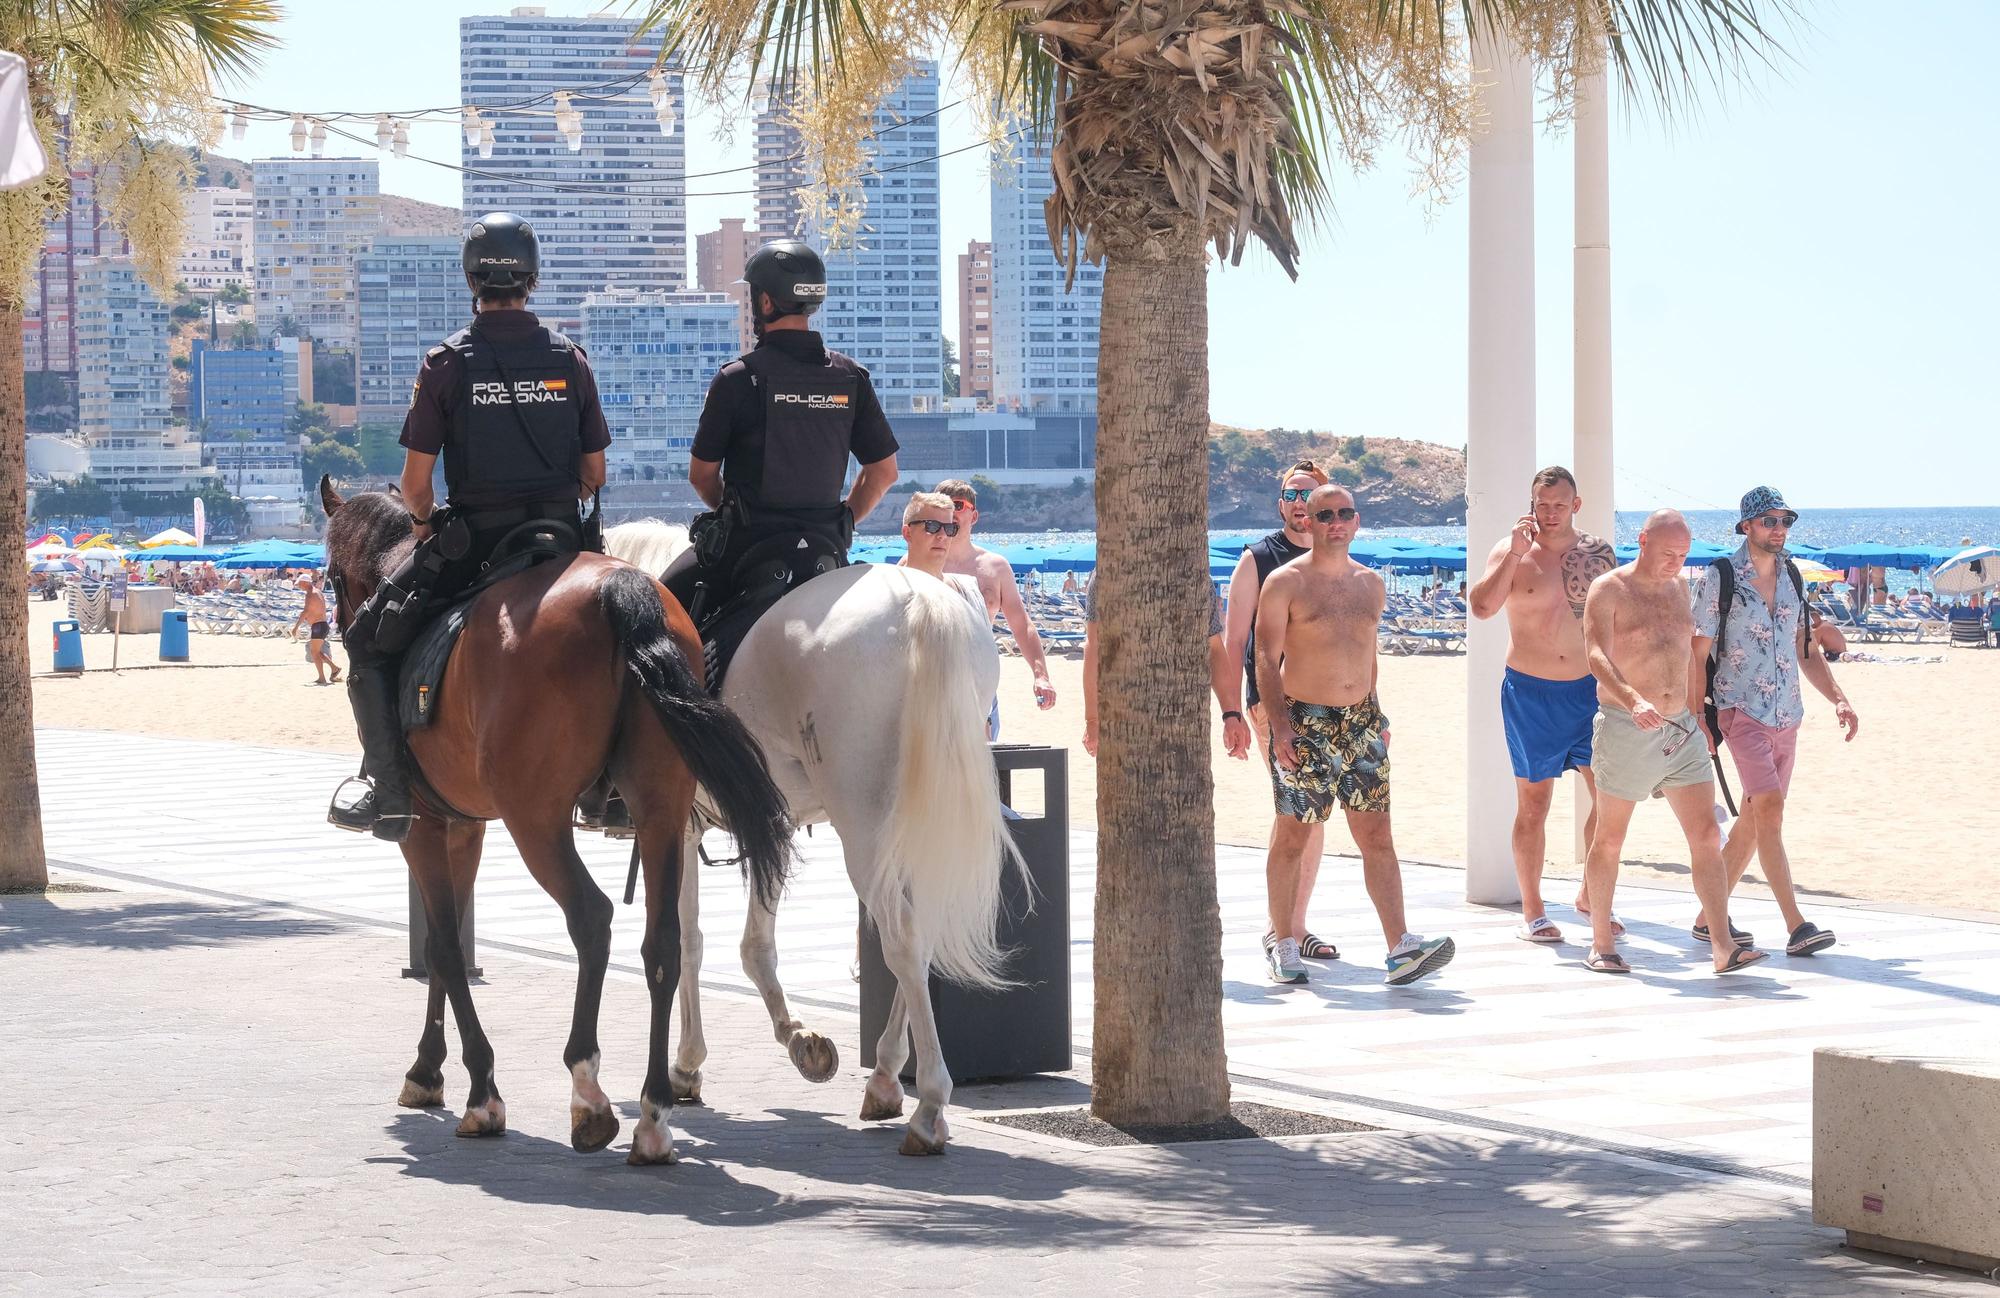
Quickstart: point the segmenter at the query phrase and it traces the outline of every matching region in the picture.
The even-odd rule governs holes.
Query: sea
[[[1867,542],[1955,547],[1962,542],[1981,545],[2000,545],[2000,506],[1981,507],[1803,509],[1792,535],[1797,542],[1823,547]],[[1730,545],[1737,516],[1730,510],[1683,510],[1696,539]],[[1430,544],[1469,545],[1465,527],[1455,526],[1363,528],[1365,534],[1406,537]],[[982,538],[996,542],[1095,543],[1092,532],[1049,532],[1045,533],[982,533]],[[1617,544],[1635,541],[1646,512],[1620,510],[1616,515]],[[1211,534],[1211,540],[1254,539],[1270,529],[1217,531]],[[1889,572],[1890,589],[1899,593],[1919,581],[1912,573]],[[1482,547],[1468,546],[1475,554]]]

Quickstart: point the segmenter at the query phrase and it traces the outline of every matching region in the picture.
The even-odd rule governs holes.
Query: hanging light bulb
[[[407,124],[399,120],[396,124],[393,137],[393,153],[398,158],[408,157],[409,140]]]
[[[393,134],[391,119],[385,114],[376,118],[375,140],[378,150],[385,150],[389,147]]]
[[[483,159],[490,159],[493,154],[495,142],[495,134],[494,129],[490,121],[483,121],[481,127],[478,138],[478,154]]]
[[[467,107],[462,110],[462,128],[466,147],[471,147],[477,144],[481,125],[481,119],[478,109],[474,107]]]
[[[310,133],[311,155],[316,158],[322,155],[324,148],[327,134],[324,122],[314,118]]]
[[[290,138],[291,147],[293,152],[301,152],[305,150],[307,139],[307,128],[304,115],[294,114],[291,119]]]
[[[668,88],[664,72],[656,68],[648,74],[649,96],[652,104],[657,110],[668,98]]]
[[[564,134],[567,146],[571,152],[581,152],[583,145],[583,132],[580,124],[573,130]]]
[[[672,137],[677,121],[677,116],[671,99],[661,100],[658,105],[655,116],[663,136]]]
[[[231,121],[231,133],[232,139],[239,141],[243,140],[247,130],[248,120],[241,108],[239,106],[233,113]]]

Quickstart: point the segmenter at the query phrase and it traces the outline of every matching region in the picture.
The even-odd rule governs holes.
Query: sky
[[[2000,505],[2000,238],[2000,171],[1992,163],[2000,103],[1989,91],[1991,50],[2000,46],[2000,5],[1987,0],[1922,0],[1918,6],[1803,0],[1804,22],[1786,33],[1784,63],[1672,120],[1621,94],[1611,143],[1613,341],[1618,509],[1727,506],[1752,483],[1777,484],[1797,507]],[[1210,273],[1212,417],[1224,423],[1466,442],[1466,211],[1463,189],[1439,206],[1412,196],[1413,166],[1386,149],[1374,172],[1337,176],[1334,218],[1304,235],[1307,255],[1295,284],[1261,251]],[[457,0],[290,0],[277,49],[223,93],[284,111],[392,111],[457,104],[457,18],[508,7]],[[1567,134],[1542,131],[1535,160],[1538,458],[1570,460],[1572,152]],[[944,332],[956,333],[955,254],[990,228],[983,149],[943,160]],[[459,207],[459,176],[416,158],[458,159],[458,130],[442,123],[414,128],[410,160],[382,156],[383,191]],[[741,103],[695,107],[686,128],[690,174],[747,165],[752,135]],[[751,211],[750,174],[690,181],[689,233]],[[284,124],[258,124],[220,150],[236,158],[288,155]],[[963,109],[944,114],[941,149],[975,142]],[[617,5],[616,0],[546,0],[549,13],[578,15]]]

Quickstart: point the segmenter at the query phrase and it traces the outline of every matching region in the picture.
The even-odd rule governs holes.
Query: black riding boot
[[[351,660],[347,686],[364,753],[364,770],[371,789],[350,803],[338,791],[327,817],[332,824],[357,832],[370,831],[379,839],[401,843],[411,831],[411,808],[408,775],[404,759],[402,731],[397,702],[397,673],[390,666]],[[343,791],[358,780],[342,785]]]

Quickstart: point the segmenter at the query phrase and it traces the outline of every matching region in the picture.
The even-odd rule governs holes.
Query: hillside
[[[464,234],[465,224],[461,211],[456,208],[433,204],[398,195],[382,194],[380,198],[381,223],[385,231],[393,234],[460,238]]]

